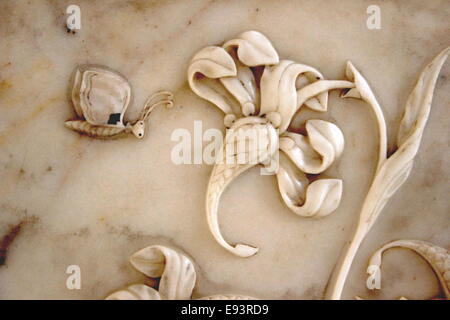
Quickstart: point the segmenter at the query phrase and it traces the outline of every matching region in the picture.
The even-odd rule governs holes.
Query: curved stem
[[[343,97],[355,97],[363,100],[370,105],[377,121],[379,142],[378,159],[376,170],[369,190],[366,196],[359,218],[359,220],[351,240],[343,250],[344,254],[341,257],[329,283],[332,284],[327,288],[326,299],[337,300],[341,299],[342,292],[349,272],[354,259],[363,240],[374,222],[372,213],[379,210],[377,205],[378,191],[374,186],[381,168],[387,157],[387,130],[383,112],[370,87],[367,82],[352,64],[348,61],[347,68],[347,77],[354,80],[356,87],[348,91]]]

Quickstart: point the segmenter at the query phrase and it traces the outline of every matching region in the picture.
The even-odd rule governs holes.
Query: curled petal
[[[279,159],[280,163],[279,169],[277,173],[277,177],[279,189],[282,197],[286,204],[294,206],[303,204],[305,202],[306,194],[306,190],[309,184],[308,180],[304,173],[297,168],[285,155],[281,154]]]
[[[300,107],[304,104],[314,110],[323,112],[327,110],[328,92],[330,90],[340,88],[350,88],[355,87],[353,83],[348,81],[328,80],[323,80],[323,76],[315,69],[309,66],[291,62],[293,61],[283,60],[277,66],[266,67],[261,79],[261,110],[260,114],[265,114],[276,111],[280,113],[282,121],[279,129],[281,134],[287,129],[293,117]],[[300,86],[296,83],[303,79],[304,84]]]
[[[118,291],[112,294],[105,298],[105,300],[161,300],[160,294],[154,289],[148,286],[141,284],[134,284],[123,290]]]
[[[297,108],[297,79],[299,78],[308,84],[323,78],[320,72],[314,68],[306,65],[300,64],[287,60],[283,60],[278,65],[266,67],[261,79],[261,114],[266,114],[270,112],[277,111],[286,119],[291,117]],[[320,108],[326,108],[327,97],[321,96],[319,101],[311,102],[311,105],[316,106],[316,103],[323,103],[326,105]]]
[[[139,251],[132,255],[130,259],[131,264],[138,270],[149,277],[161,277],[159,288],[159,292],[163,298],[171,300],[177,300],[190,299],[192,294],[196,279],[196,274],[193,264],[190,259],[174,250],[161,246],[150,246]]]
[[[284,132],[288,127],[295,113],[306,101],[316,97],[312,96],[299,102],[298,92],[296,84],[298,76],[306,76],[308,81],[314,83],[317,79],[321,79],[324,77],[315,69],[306,65],[295,63],[290,65],[289,65],[283,73],[279,83],[278,94],[278,111],[282,117],[282,122],[280,128],[280,132]],[[321,102],[326,104],[322,107],[323,111],[327,109],[327,92],[318,92],[321,93]],[[308,84],[301,89],[308,88],[312,84]],[[319,100],[316,102],[320,104]]]
[[[243,115],[248,116],[255,113],[257,109],[257,105],[259,96],[255,79],[251,70],[247,66],[238,65],[237,70],[237,76],[233,77],[228,77],[220,78],[220,80],[225,87],[236,99],[240,103]]]
[[[241,34],[235,39],[228,41],[222,46],[227,50],[233,47],[237,47],[237,57],[242,63],[250,67],[276,64],[280,61],[276,51],[269,40],[262,34],[256,31],[248,31]]]
[[[308,120],[306,124],[307,137],[302,135],[290,132],[285,133],[280,139],[280,149],[285,152],[298,168],[307,173],[316,174],[321,173],[330,167],[333,162],[341,155],[344,147],[344,138],[340,129],[335,125],[329,122],[321,120]]]
[[[243,257],[248,257],[257,253],[259,248],[241,243],[234,245],[229,244],[224,238],[221,232],[218,219],[219,202],[222,194],[228,185],[241,174],[247,170],[260,163],[264,163],[274,155],[278,150],[278,135],[276,130],[264,119],[257,117],[245,117],[237,120],[227,132],[225,139],[225,144],[223,145],[211,174],[207,190],[206,207],[207,219],[210,230],[215,239],[222,247],[236,255]]]
[[[235,64],[233,59],[223,48],[212,46],[203,49],[194,56],[190,63],[188,70],[188,79],[190,87],[197,95],[219,107],[225,114],[233,114],[233,107],[226,95],[226,91],[217,86],[214,86],[210,83],[205,83],[202,78],[205,77],[212,79],[218,79],[225,77],[236,76],[237,72]]]
[[[287,158],[280,157],[280,167],[277,176],[278,184],[281,195],[287,206],[295,213],[301,216],[308,217],[322,217],[328,215],[338,207],[342,194],[342,181],[338,179],[322,179],[314,181],[308,187],[308,181],[302,172],[295,167]]]
[[[249,67],[253,67],[278,63],[279,59],[277,53],[268,39],[260,33],[255,31],[249,31],[243,33],[236,38],[225,43],[223,48],[233,56],[236,56],[237,76],[229,77],[224,77],[220,79],[223,84],[227,89],[239,102],[241,106],[243,115],[248,116],[256,113],[258,108],[257,105],[258,92],[256,82],[252,72]],[[232,49],[236,49],[235,53]]]
[[[284,72],[288,66],[294,64],[294,62],[287,60],[282,60],[279,64],[272,66],[266,66],[262,75],[260,84],[261,92],[261,107],[260,114],[263,115],[273,112],[277,111],[279,103],[279,87],[281,78]]]

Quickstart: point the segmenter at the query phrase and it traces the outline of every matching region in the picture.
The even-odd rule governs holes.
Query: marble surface
[[[223,233],[231,242],[240,241],[257,245],[261,250],[256,256],[246,259],[235,257],[220,247],[213,239],[207,227],[204,204],[206,188],[212,166],[206,165],[174,165],[170,158],[172,131],[180,127],[193,131],[194,120],[201,120],[204,128],[223,128],[223,116],[218,110],[194,95],[186,83],[186,69],[190,58],[202,47],[221,43],[243,31],[253,29],[264,33],[272,42],[281,57],[314,66],[330,79],[344,79],[345,61],[351,60],[370,83],[382,106],[387,122],[390,142],[396,134],[406,99],[423,67],[448,44],[450,6],[446,0],[420,1],[205,1],[22,1],[2,0],[0,5],[0,236],[2,253],[0,267],[0,299],[99,299],[128,284],[146,281],[128,262],[129,255],[144,247],[158,243],[180,248],[196,262],[198,280],[193,297],[230,293],[277,299],[321,299],[332,270],[344,244],[349,238],[373,174],[377,154],[376,125],[367,104],[355,100],[342,100],[332,93],[327,114],[307,113],[303,115],[336,122],[344,133],[346,144],[343,156],[327,173],[344,180],[344,193],[339,209],[325,219],[311,220],[295,216],[283,205],[273,176],[260,176],[258,167],[239,177],[223,195],[219,214]],[[450,172],[448,127],[449,119],[450,65],[447,61],[443,68],[436,88],[431,114],[411,176],[388,204],[360,249],[344,291],[344,298],[350,299],[357,295],[371,299],[394,299],[401,295],[416,299],[429,299],[438,293],[437,281],[426,263],[411,252],[395,249],[386,254],[383,266],[383,291],[373,294],[365,288],[366,264],[371,253],[387,241],[406,238],[426,240],[446,248],[450,247],[448,184]],[[76,65],[86,63],[105,64],[125,75],[133,86],[134,102],[126,116],[135,120],[148,94],[165,87],[175,93],[175,106],[172,110],[158,109],[150,116],[148,134],[141,142],[132,137],[113,141],[100,141],[81,136],[63,127],[65,120],[75,115],[67,96],[69,78]],[[65,30],[66,6],[76,3],[82,8],[82,29],[73,34]],[[65,269],[72,264],[81,266],[82,290],[67,290]],[[381,30],[368,30],[366,7],[372,3],[381,6]]]

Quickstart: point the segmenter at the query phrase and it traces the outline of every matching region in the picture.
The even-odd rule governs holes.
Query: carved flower
[[[348,81],[326,80],[319,71],[312,67],[287,60],[279,60],[278,54],[265,36],[255,30],[242,33],[237,39],[226,42],[222,47],[212,46],[200,50],[191,60],[188,70],[188,79],[191,89],[199,96],[215,105],[225,113],[224,122],[227,130],[220,161],[216,161],[209,183],[206,205],[209,226],[216,240],[225,248],[236,255],[247,257],[256,253],[258,248],[242,244],[232,246],[226,242],[220,232],[217,214],[220,196],[228,184],[241,173],[257,164],[268,165],[274,158],[278,160],[278,150],[282,151],[279,157],[279,166],[276,172],[280,193],[287,206],[296,214],[307,217],[323,217],[334,211],[339,205],[342,193],[342,181],[338,179],[323,179],[315,177],[314,181],[310,181],[307,174],[320,174],[327,170],[342,153],[344,145],[344,138],[340,129],[332,123],[321,120],[308,120],[305,124],[305,133],[298,133],[288,130],[292,120],[300,109],[305,107],[320,112],[327,111],[329,90],[341,88],[354,88],[354,83]],[[236,161],[229,161],[227,148],[243,141],[250,146],[256,146],[258,162],[250,154],[253,148],[249,147],[232,154]],[[240,135],[239,130],[254,131],[254,135]],[[239,163],[238,157],[248,159],[246,163]],[[254,140],[261,135],[265,137],[263,142]]]

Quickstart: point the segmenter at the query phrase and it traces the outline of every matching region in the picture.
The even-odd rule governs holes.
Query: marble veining
[[[229,242],[258,243],[259,253],[248,259],[235,257],[222,249],[210,235],[204,213],[204,197],[212,167],[208,165],[174,165],[170,159],[171,133],[180,127],[193,131],[194,120],[201,120],[204,128],[223,128],[223,114],[191,91],[186,80],[187,67],[193,55],[206,45],[219,45],[246,30],[257,30],[270,39],[281,57],[318,67],[326,79],[345,79],[344,61],[349,60],[367,78],[381,105],[386,119],[387,141],[395,140],[406,101],[423,67],[448,45],[449,9],[446,1],[374,1],[381,9],[381,30],[368,30],[366,24],[368,3],[360,1],[256,1],[111,1],[107,3],[84,0],[76,1],[82,11],[82,29],[67,33],[65,9],[74,1],[41,0],[20,2],[7,0],[0,2],[0,242],[0,299],[99,299],[131,283],[145,283],[149,280],[130,266],[127,260],[136,250],[156,244],[179,248],[195,261],[197,273],[196,293],[200,296],[237,293],[260,298],[291,299],[321,299],[342,249],[349,239],[376,169],[378,151],[377,128],[370,111],[362,101],[338,98],[336,93],[330,93],[329,111],[323,115],[307,109],[291,122],[294,128],[310,117],[338,124],[345,139],[345,153],[325,172],[331,177],[339,177],[344,181],[341,203],[334,213],[322,219],[299,219],[285,206],[276,190],[276,181],[253,168],[234,181],[221,198],[220,223]],[[426,261],[410,251],[391,249],[383,257],[383,290],[373,292],[366,288],[366,268],[370,256],[385,243],[400,239],[423,240],[448,249],[450,245],[448,186],[449,174],[448,105],[450,89],[448,61],[438,77],[430,115],[410,177],[385,208],[358,251],[342,294],[342,298],[393,299],[404,296],[410,299],[428,299],[437,295],[440,287]],[[66,92],[73,68],[83,64],[105,65],[122,73],[134,89],[134,102],[125,113],[124,122],[137,120],[148,94],[166,88],[174,93],[174,109],[160,108],[153,110],[146,136],[141,140],[127,138],[111,141],[96,140],[73,133],[62,124],[74,115]],[[69,290],[66,286],[68,265],[79,265],[81,270],[81,290]],[[386,148],[393,151],[392,142]]]

